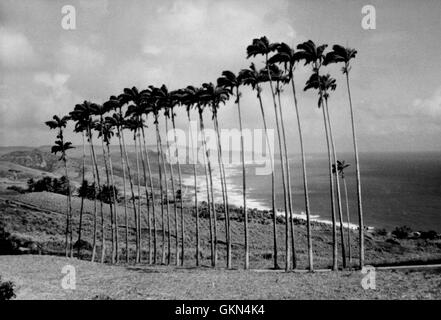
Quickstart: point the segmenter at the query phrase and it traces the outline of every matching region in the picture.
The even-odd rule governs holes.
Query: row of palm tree
[[[123,177],[123,195],[125,229],[125,260],[129,263],[129,234],[135,234],[135,262],[143,261],[142,224],[143,218],[147,226],[147,249],[148,263],[157,263],[157,256],[160,250],[160,264],[170,264],[172,255],[172,231],[171,220],[174,220],[174,252],[176,265],[183,265],[185,258],[185,233],[182,174],[178,151],[172,156],[169,140],[166,139],[167,158],[159,126],[162,120],[168,133],[171,120],[175,145],[177,141],[175,118],[175,108],[185,108],[190,127],[192,110],[197,112],[203,152],[203,165],[205,169],[206,191],[209,226],[211,265],[217,267],[218,251],[218,209],[214,195],[211,155],[205,134],[204,112],[211,111],[213,126],[216,133],[217,157],[222,195],[227,259],[227,268],[232,268],[232,248],[231,227],[225,166],[223,162],[218,111],[233,96],[238,112],[238,123],[241,134],[240,144],[241,150],[244,235],[244,268],[248,269],[250,265],[249,222],[247,203],[247,190],[241,98],[241,90],[247,86],[256,92],[263,123],[267,150],[271,153],[266,112],[262,97],[263,85],[268,84],[271,93],[277,132],[285,217],[285,269],[297,268],[297,262],[290,164],[288,157],[288,143],[281,99],[281,92],[286,85],[291,85],[300,145],[302,175],[307,234],[308,270],[314,270],[310,203],[301,117],[294,76],[299,63],[311,66],[312,72],[303,90],[315,89],[318,94],[318,107],[322,110],[328,157],[333,244],[333,270],[338,269],[338,223],[340,227],[341,253],[343,268],[347,268],[346,253],[346,244],[349,250],[349,263],[351,263],[351,241],[349,229],[345,242],[339,173],[344,183],[348,225],[349,217],[346,180],[342,171],[348,166],[338,160],[329,108],[330,94],[337,88],[336,80],[329,75],[322,72],[323,67],[333,63],[343,63],[349,101],[355,158],[359,227],[359,267],[364,265],[363,220],[358,152],[352,102],[349,83],[350,61],[356,56],[357,50],[336,45],[326,54],[327,45],[317,45],[311,40],[298,45],[296,50],[285,43],[272,43],[265,37],[254,39],[247,49],[247,58],[264,57],[264,64],[259,70],[254,63],[236,74],[225,70],[215,83],[205,83],[198,87],[190,86],[170,92],[165,85],[139,90],[135,87],[124,89],[121,94],[112,96],[101,105],[87,101],[77,105],[68,117],[61,118],[55,117],[48,125],[59,130],[57,145],[53,152],[61,152],[67,173],[66,150],[72,146],[64,141],[63,130],[70,119],[75,122],[75,131],[83,135],[83,166],[82,177],[84,181],[85,151],[85,137],[89,144],[95,185],[98,193],[102,187],[93,140],[94,131],[101,142],[107,186],[115,186],[110,144],[115,132],[118,139]],[[119,241],[118,208],[116,194],[114,187],[109,204],[111,231],[111,263],[119,262],[120,257]],[[158,169],[159,195],[157,200],[153,181],[145,130],[150,119],[155,127]],[[278,254],[275,165],[271,156],[272,221],[273,225],[273,258],[274,268],[279,268]],[[197,169],[195,161],[193,165],[194,185],[194,207],[196,214],[196,265],[200,265],[200,230]],[[136,173],[131,169],[124,134],[127,130],[132,132],[135,151]],[[66,254],[72,254],[72,213],[69,196],[66,228]],[[101,263],[106,257],[106,231],[102,199],[100,203],[101,247]],[[96,258],[98,234],[97,200],[95,200],[94,215],[92,261]],[[141,158],[146,204],[146,216],[143,216],[141,197],[141,182],[139,157]],[[129,182],[131,206],[135,228],[129,228],[129,202],[126,198],[126,178]],[[81,241],[83,206],[82,198],[78,236]],[[177,159],[178,179],[177,185],[172,162],[173,158]],[[169,205],[171,199],[173,203],[173,219]],[[171,182],[172,200],[169,196],[169,182]],[[157,203],[160,207],[160,217],[157,217]],[[180,197],[179,215],[177,193]],[[156,236],[160,230],[160,244]],[[161,231],[157,226],[160,219]],[[191,140],[191,148],[196,142]]]

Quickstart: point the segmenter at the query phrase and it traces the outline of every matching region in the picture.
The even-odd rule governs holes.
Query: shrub
[[[53,178],[46,176],[41,179],[35,181],[33,178],[29,179],[27,183],[28,187],[27,191],[30,192],[43,192],[43,191],[67,195],[69,190],[68,187],[67,179],[64,175],[60,179],[56,178]],[[71,191],[74,189],[71,185]]]
[[[15,298],[14,287],[16,286],[12,283],[14,282],[9,281],[3,282],[1,279],[1,275],[0,277],[0,301],[9,300]]]
[[[116,202],[118,202],[119,192],[119,190],[114,186],[103,185],[97,195],[96,190],[97,192],[94,182],[90,184],[89,184],[87,180],[83,180],[82,184],[78,190],[78,194],[80,197],[84,197],[92,200],[96,198],[97,199],[101,200],[106,203],[110,203],[113,197],[113,192],[115,192],[116,198]]]
[[[0,255],[7,255],[14,254],[16,251],[16,246],[9,232],[6,231],[3,226],[0,225]]]
[[[377,229],[375,233],[376,233],[376,235],[382,236],[386,236],[388,233],[386,229],[384,228],[380,228],[382,229]]]
[[[107,295],[103,294],[97,294],[99,295],[95,295],[92,299],[93,300],[113,300],[113,298]]]
[[[7,188],[8,190],[12,190],[22,194],[26,193],[27,190],[23,188],[18,186],[12,185],[13,186],[8,186]]]
[[[410,227],[406,226],[401,226],[403,227],[396,227],[394,231],[391,233],[394,235],[399,239],[404,239],[408,238],[409,234],[413,231],[412,230]]]
[[[420,237],[421,239],[434,240],[438,238],[438,235],[436,231],[432,230],[429,231],[421,232],[421,236]]]

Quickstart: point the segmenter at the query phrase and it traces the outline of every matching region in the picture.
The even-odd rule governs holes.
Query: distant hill
[[[42,151],[38,149],[33,149],[31,150],[26,150],[14,151],[4,154],[0,156],[0,160],[14,163],[25,167],[37,169],[46,171],[51,172],[55,170],[58,166],[58,157],[48,152]]]

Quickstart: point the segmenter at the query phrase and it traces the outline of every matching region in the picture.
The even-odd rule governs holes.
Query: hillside
[[[44,192],[19,195],[0,195],[0,224],[8,232],[17,237],[19,245],[30,246],[34,253],[63,254],[66,196]],[[441,261],[441,240],[407,239],[395,239],[389,234],[384,235],[368,233],[366,237],[366,264],[378,265],[394,263],[399,264],[433,261]],[[250,211],[250,263],[252,268],[272,268],[272,221],[265,216],[265,212]],[[314,222],[312,230],[313,236],[314,262],[316,268],[330,268],[332,261],[332,231],[329,225]],[[186,254],[186,265],[193,266],[195,262],[195,223],[194,210],[189,203],[184,203],[184,218]],[[233,208],[231,225],[233,250],[233,265],[240,268],[243,263],[243,222],[241,214]],[[306,229],[303,221],[296,221],[295,228],[296,253],[299,269],[305,269],[307,265]],[[206,267],[210,265],[209,225],[206,216],[206,206],[201,205],[200,212],[201,252],[202,262]],[[92,242],[94,201],[85,200],[83,239],[89,243],[81,255],[87,259],[90,255],[90,246]],[[219,265],[225,267],[225,243],[223,214],[219,212],[217,227],[218,231]],[[279,265],[284,266],[284,222],[278,221],[278,251]],[[122,250],[125,246],[124,241],[125,226],[124,217],[124,209],[120,204],[118,208],[119,246]],[[156,228],[158,251],[158,259],[160,259],[162,236],[161,209],[156,205]],[[147,240],[146,206],[142,205],[142,223],[143,259],[147,260]],[[175,223],[172,204],[170,206],[171,222],[171,261],[175,261]],[[109,256],[110,240],[109,212],[108,205],[104,205],[107,253]],[[128,212],[130,251],[134,250],[133,213],[129,206]],[[74,196],[73,200],[74,218],[74,225],[78,226],[80,199]],[[357,260],[357,233],[352,231],[352,255],[354,264]],[[167,239],[168,231],[166,223],[165,233]],[[101,250],[100,240],[98,246],[98,254]],[[76,227],[73,236],[77,239]],[[23,206],[19,204],[27,204],[33,207]],[[101,238],[100,231],[97,239]]]

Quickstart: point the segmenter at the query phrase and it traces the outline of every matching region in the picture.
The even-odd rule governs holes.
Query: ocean
[[[360,169],[361,175],[363,208],[365,225],[390,230],[398,226],[406,225],[415,230],[426,231],[431,229],[441,233],[441,152],[427,152],[423,153],[360,153]],[[315,154],[306,156],[311,215],[314,219],[327,222],[331,221],[330,198],[327,159],[327,154]],[[271,209],[271,175],[256,175],[255,165],[246,165],[247,203],[248,208]],[[296,215],[303,218],[305,210],[300,156],[290,156],[290,164],[293,206]],[[353,154],[342,154],[338,158],[352,165],[345,169],[345,178],[347,183],[351,223],[358,224],[358,217],[354,161]],[[226,166],[229,202],[238,206],[242,206],[242,171],[240,164],[231,164]],[[275,158],[276,176],[276,208],[284,211],[282,182],[280,172],[280,162]],[[218,172],[218,167],[214,166],[213,170],[216,199],[220,201],[221,193]],[[205,176],[198,176],[199,193],[202,200],[205,196]],[[343,213],[346,221],[346,206],[345,202],[343,184],[341,183]],[[188,186],[193,184],[191,176],[186,178]]]

